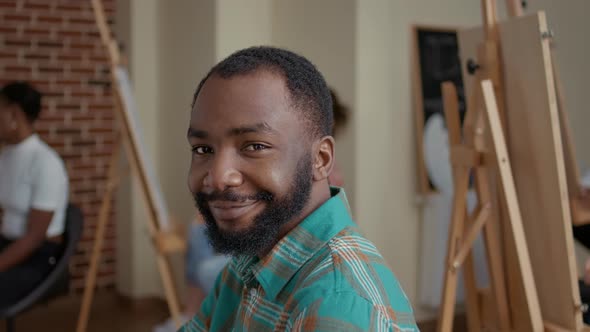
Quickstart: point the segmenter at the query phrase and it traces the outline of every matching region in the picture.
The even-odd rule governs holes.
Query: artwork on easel
[[[452,28],[437,27],[416,25],[413,29],[413,87],[415,118],[417,150],[418,190],[421,194],[443,191],[452,192],[452,180],[448,155],[448,149],[446,129],[444,122],[442,97],[440,86],[442,82],[450,81],[455,84],[459,96],[460,114],[462,119],[465,112],[465,102],[458,48],[457,30]]]
[[[161,186],[154,168],[153,169],[154,161],[151,157],[148,150],[144,147],[145,142],[139,121],[137,109],[128,72],[126,68],[122,66],[117,66],[115,73],[116,79],[121,92],[121,99],[124,105],[123,110],[128,121],[133,142],[137,150],[138,159],[140,159],[140,164],[145,168],[146,180],[149,189],[153,198],[160,228],[163,230],[169,230],[169,215],[168,210]]]

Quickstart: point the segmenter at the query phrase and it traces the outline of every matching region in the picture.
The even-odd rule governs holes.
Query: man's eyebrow
[[[262,123],[258,123],[251,125],[247,125],[235,128],[233,128],[228,131],[228,135],[232,136],[236,136],[245,134],[250,133],[261,133],[259,132],[274,134],[278,133],[265,122],[260,122]]]
[[[193,129],[192,127],[189,127],[187,134],[187,137],[190,138],[199,138],[203,139],[208,137],[208,133],[206,131],[202,130]]]

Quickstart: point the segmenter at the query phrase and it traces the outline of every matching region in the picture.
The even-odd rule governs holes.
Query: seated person
[[[41,109],[41,94],[27,83],[11,83],[0,89],[0,141],[3,147],[0,153],[0,207],[3,213],[0,230],[0,308],[8,307],[25,296],[46,277],[55,264],[60,252],[65,223],[65,215],[68,199],[68,179],[64,165],[58,154],[40,139],[34,132],[33,124],[38,117]]]
[[[205,232],[206,226],[199,220],[190,225],[189,230],[187,252],[185,257],[186,281],[186,289],[185,304],[181,319],[182,323],[184,323],[192,318],[196,313],[200,307],[203,300],[212,289],[217,276],[229,260],[228,256],[215,253],[208,240]],[[153,329],[153,332],[173,332],[177,330],[174,319],[170,318]]]

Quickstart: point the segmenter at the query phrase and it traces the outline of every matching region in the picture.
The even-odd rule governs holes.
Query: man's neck
[[[303,221],[303,220],[331,198],[330,187],[326,182],[321,184],[315,184],[318,188],[313,188],[308,202],[305,208],[292,220],[282,226],[279,232],[279,234],[275,242],[270,247],[265,249],[258,253],[258,257],[262,259],[275,247],[278,242]]]
[[[16,133],[14,140],[11,141],[10,144],[15,145],[16,145],[22,142],[34,134],[34,131],[30,128],[23,128]]]

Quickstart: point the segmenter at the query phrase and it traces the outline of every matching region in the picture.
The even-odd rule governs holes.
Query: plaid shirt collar
[[[331,198],[314,211],[277,243],[269,253],[262,260],[255,256],[237,256],[232,260],[233,267],[244,284],[250,288],[260,285],[268,297],[274,299],[298,270],[337,234],[346,227],[355,225],[351,218],[349,205],[344,190],[336,187],[331,187]]]

